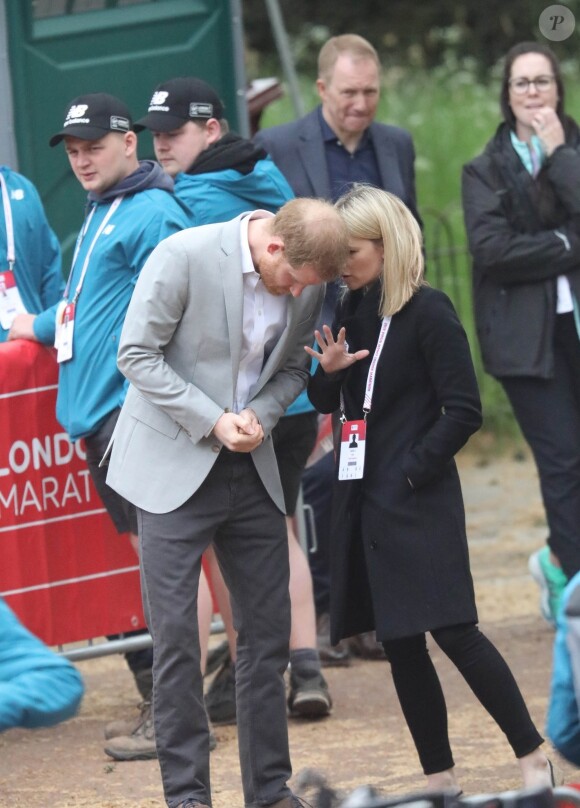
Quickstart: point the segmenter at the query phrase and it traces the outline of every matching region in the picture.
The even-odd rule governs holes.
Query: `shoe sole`
[[[321,666],[326,668],[329,667],[350,667],[352,663],[352,660],[350,656],[339,657],[327,656],[319,652]]]
[[[317,696],[315,695],[305,694],[302,696],[298,695],[293,701],[292,705],[289,709],[290,715],[294,717],[306,717],[319,718],[329,715],[331,711],[331,706],[328,700],[323,695]]]
[[[122,753],[107,747],[103,748],[107,755],[117,761],[128,761],[151,760],[157,759],[157,753],[145,753],[141,752],[129,753]]]
[[[552,615],[550,607],[550,594],[547,582],[536,553],[530,556],[528,563],[528,568],[530,573],[540,590],[540,611],[542,616],[551,626],[555,626],[555,621]]]

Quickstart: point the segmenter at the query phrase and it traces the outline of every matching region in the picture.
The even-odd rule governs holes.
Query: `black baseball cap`
[[[150,102],[147,115],[136,121],[134,128],[137,132],[147,129],[160,132],[169,132],[179,128],[189,120],[207,120],[211,118],[222,119],[224,112],[224,107],[215,90],[203,80],[191,77],[179,77],[163,82],[156,87]]]
[[[119,99],[114,96],[104,93],[94,93],[77,97],[71,101],[67,107],[63,129],[50,138],[49,143],[51,147],[55,146],[66,136],[76,137],[85,140],[96,140],[102,138],[111,131],[124,133],[132,130],[132,120],[128,107]]]

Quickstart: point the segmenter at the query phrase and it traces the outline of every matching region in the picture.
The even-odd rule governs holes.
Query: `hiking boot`
[[[214,677],[205,695],[205,704],[210,722],[217,726],[236,724],[237,719],[236,708],[235,677],[235,667],[229,655]]]
[[[143,713],[150,710],[150,701],[144,701],[139,706],[139,714],[131,719],[118,719],[107,723],[104,729],[104,737],[108,740],[116,737],[125,736],[131,736],[136,731],[143,721]]]
[[[151,705],[149,701],[142,704],[141,716],[138,723],[131,734],[109,737],[109,742],[104,749],[105,753],[114,759],[119,761],[148,760],[157,758]],[[209,750],[213,751],[217,745],[217,740],[210,725],[209,730]]]
[[[530,573],[540,588],[540,611],[545,620],[555,627],[562,595],[568,580],[562,569],[554,565],[550,559],[550,550],[547,545],[531,555],[528,564]]]
[[[183,802],[179,804],[178,808],[210,808],[206,804],[195,801],[192,799],[188,799]]]
[[[104,749],[105,753],[114,759],[119,761],[148,760],[157,758],[157,749],[156,751],[151,705],[149,701],[143,704],[140,722],[130,735],[110,738]]]
[[[332,701],[326,681],[321,672],[309,673],[290,671],[290,688],[287,702],[290,715],[294,717],[313,718],[319,718],[329,715],[332,705]]]
[[[205,672],[204,676],[209,676],[220,668],[226,662],[231,659],[228,640],[226,639],[221,642],[220,644],[209,650],[207,655]]]

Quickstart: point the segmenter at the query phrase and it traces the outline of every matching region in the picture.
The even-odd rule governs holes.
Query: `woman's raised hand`
[[[331,329],[326,325],[322,325],[322,332],[315,330],[314,335],[321,352],[318,352],[309,346],[305,346],[305,350],[309,355],[318,360],[321,366],[326,373],[333,373],[347,368],[355,362],[369,355],[369,351],[365,348],[354,353],[348,353],[348,344],[346,341],[346,332],[344,327],[339,330],[336,340],[334,339]]]

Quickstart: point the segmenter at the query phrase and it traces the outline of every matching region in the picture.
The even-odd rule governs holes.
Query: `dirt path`
[[[459,458],[466,503],[472,563],[482,628],[499,647],[513,668],[538,726],[543,730],[549,684],[553,633],[538,614],[538,591],[527,572],[527,557],[545,541],[546,529],[534,467],[528,457],[517,461],[512,453],[489,459],[481,446]],[[30,732],[15,730],[0,735],[0,808],[69,808],[88,805],[97,808],[160,808],[164,805],[157,762],[113,763],[102,751],[102,727],[106,721],[129,714],[137,700],[130,675],[121,659],[112,657],[80,664],[88,689],[79,717],[55,729]],[[306,768],[315,768],[324,774],[333,787],[347,792],[367,782],[389,795],[417,790],[424,783],[384,662],[359,662],[347,669],[326,670],[335,705],[332,717],[317,723],[290,721],[290,732],[295,778]],[[434,648],[433,655],[440,673],[450,712],[450,729],[459,776],[466,794],[519,787],[518,770],[506,741],[448,662]],[[215,808],[242,808],[235,728],[217,729],[218,747],[211,757]],[[580,782],[580,773],[552,752],[559,782]]]

